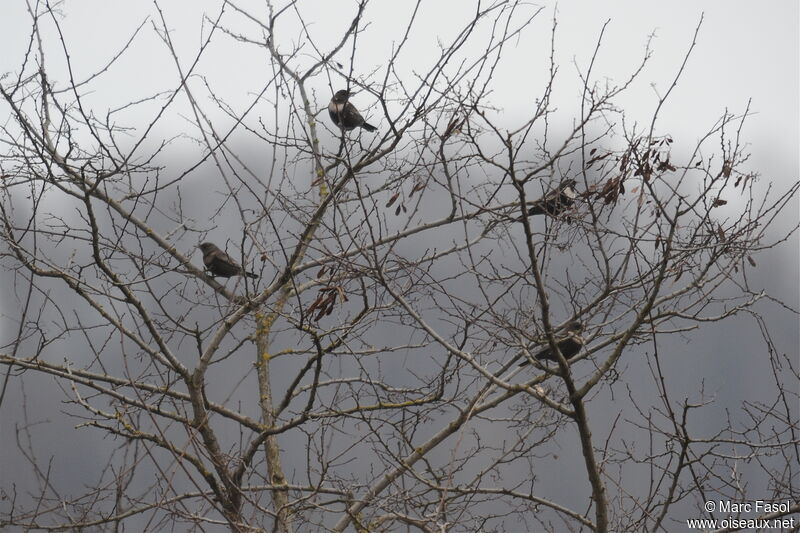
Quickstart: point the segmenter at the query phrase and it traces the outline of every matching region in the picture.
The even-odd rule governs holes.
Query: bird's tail
[[[529,208],[527,215],[530,216],[541,215],[545,214],[545,211],[540,204],[536,204]]]
[[[248,277],[255,279],[259,278],[259,276],[257,274],[250,272],[245,271],[245,275]]]
[[[546,212],[537,204],[530,208],[529,208],[525,217],[519,216],[514,219],[515,222],[522,222],[523,218],[537,215],[541,215]]]
[[[364,122],[362,125],[363,128],[370,132],[376,131],[377,129],[376,127],[371,125],[368,123]]]

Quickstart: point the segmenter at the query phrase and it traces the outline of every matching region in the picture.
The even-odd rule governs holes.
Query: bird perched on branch
[[[573,179],[568,179],[561,182],[557,188],[549,192],[539,199],[531,203],[531,207],[528,209],[527,216],[531,216],[545,214],[555,217],[559,215],[573,205],[578,194],[575,189],[576,181]],[[518,217],[516,221],[521,221],[523,217]]]
[[[349,131],[359,127],[363,128],[371,132],[375,131],[377,128],[367,123],[359,112],[348,100],[351,94],[349,90],[339,90],[333,96],[328,106],[328,110],[331,118],[338,127],[346,131]]]
[[[246,276],[252,278],[258,278],[258,275],[244,270],[241,266],[226,253],[212,243],[206,242],[199,245],[203,253],[203,263],[212,276],[218,276],[228,278],[234,276]]]
[[[584,325],[578,321],[572,321],[565,327],[565,336],[556,337],[556,342],[559,350],[562,354],[567,361],[578,354],[585,343],[584,339],[579,335],[584,329]],[[557,356],[549,345],[544,348],[533,355],[535,359],[540,360],[557,361]],[[519,364],[520,367],[530,364],[530,360],[526,360]]]

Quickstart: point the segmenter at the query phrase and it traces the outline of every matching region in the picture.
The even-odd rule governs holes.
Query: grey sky
[[[697,44],[677,87],[660,115],[659,133],[669,133],[691,147],[725,111],[740,114],[751,98],[751,114],[743,130],[753,156],[746,167],[761,174],[764,185],[773,180],[785,186],[800,177],[800,5],[797,1],[754,2],[750,1],[666,2],[628,0],[567,2],[541,4],[544,10],[528,32],[506,51],[506,59],[495,74],[496,90],[490,101],[503,108],[508,125],[531,110],[547,79],[551,19],[557,16],[556,62],[559,66],[555,104],[554,128],[569,128],[579,108],[581,86],[576,73],[586,69],[604,22],[609,20],[594,70],[594,78],[621,84],[642,57],[648,37],[654,32],[652,61],[627,95],[618,100],[631,121],[648,121],[659,98],[669,87],[688,49],[701,13],[705,13]],[[144,26],[121,62],[113,66],[86,98],[98,112],[124,105],[132,100],[176,87],[177,70],[151,23],[160,16],[151,2],[109,2],[105,0],[68,0],[61,5],[63,37],[70,51],[74,78],[80,81],[104,66],[142,22]],[[675,357],[686,360],[676,377],[677,387],[690,395],[702,377],[723,406],[734,406],[770,382],[746,364],[753,351],[763,350],[754,323],[739,319],[710,328],[707,335],[674,340]],[[85,475],[86,451],[105,447],[90,430],[72,431],[76,421],[59,416],[61,394],[49,378],[26,375],[26,393],[42,402],[30,402],[34,420],[47,420],[53,430],[40,430],[47,435],[69,435],[69,439],[42,440],[41,452],[59,457],[56,481],[67,487]],[[247,106],[270,73],[263,50],[216,36],[199,69],[218,95],[237,109]],[[413,3],[384,0],[374,3],[365,16],[372,23],[361,35],[355,61],[358,76],[382,69],[393,44],[400,39]],[[422,19],[403,63],[409,77],[429,64],[431,46],[440,35],[449,35],[471,15],[471,2],[425,2]],[[800,248],[795,234],[787,246],[764,253],[753,273],[753,283],[799,308]],[[202,16],[217,17],[220,3],[209,1],[161,3],[181,64],[188,66],[209,27]],[[28,18],[23,1],[5,0],[0,15],[0,75],[15,76],[28,46]],[[300,3],[311,24],[308,29],[321,48],[327,48],[353,15],[352,2],[313,0]],[[184,101],[158,124],[155,139],[194,133]],[[775,314],[776,342],[784,351],[798,353],[797,317],[789,313]],[[68,76],[51,26],[46,29],[50,78],[63,88]],[[0,408],[0,448],[15,449],[13,426],[20,418],[8,399]],[[319,77],[312,88],[320,110],[344,80]],[[197,149],[190,140],[179,137],[163,156],[182,172],[184,150]],[[1,454],[0,475],[23,476],[17,452]],[[0,306],[4,318],[3,335],[13,332],[14,305],[7,297]],[[121,110],[119,120],[129,126],[142,126],[151,117]],[[231,30],[252,25],[228,9],[222,23]],[[797,222],[800,205],[783,214],[776,231]],[[369,118],[371,95],[362,93],[353,97]],[[283,47],[297,37],[301,28],[282,28]],[[254,113],[271,121],[269,104],[255,107]],[[553,492],[567,498],[569,486],[554,484]],[[255,11],[263,10],[262,2],[237,2]],[[196,190],[191,202],[202,202],[206,190]],[[214,106],[207,106],[219,121],[225,119]],[[347,64],[350,50],[343,50],[339,59]],[[242,151],[258,159],[258,149]],[[713,419],[720,414],[712,410],[703,416]],[[303,454],[296,449],[286,451],[290,457]],[[735,214],[734,198],[726,209]],[[326,32],[326,25],[336,26],[337,32]],[[35,392],[48,389],[45,399]],[[180,243],[188,251],[194,243]],[[579,470],[579,463],[565,466]]]

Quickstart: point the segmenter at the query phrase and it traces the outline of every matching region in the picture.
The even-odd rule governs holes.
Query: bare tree
[[[87,77],[76,74],[59,13],[47,4],[30,4],[30,46],[17,71],[3,76],[2,177],[3,268],[15,294],[13,339],[3,348],[3,410],[21,405],[17,441],[36,483],[21,493],[6,479],[0,525],[32,529],[119,530],[129,523],[142,530],[355,531],[670,531],[710,499],[798,501],[797,365],[774,343],[760,306],[769,301],[788,314],[797,311],[753,286],[749,278],[760,252],[784,243],[798,228],[779,234],[772,223],[797,196],[797,182],[782,190],[748,168],[743,131],[750,109],[724,114],[695,143],[661,130],[658,119],[696,45],[692,42],[650,118],[630,123],[616,103],[649,62],[650,45],[626,81],[612,86],[593,72],[606,26],[601,27],[592,61],[578,67],[583,89],[578,116],[565,119],[551,102],[560,77],[554,57],[557,24],[541,9],[510,0],[478,5],[468,22],[421,61],[406,50],[420,23],[419,2],[382,67],[362,73],[356,57],[370,14],[366,0],[348,8],[349,25],[319,29],[299,1],[251,9],[227,0],[204,20],[204,37],[191,58],[179,53],[158,3],[153,17],[122,42],[110,63]],[[764,332],[763,362],[774,379],[770,402],[748,402],[712,428],[695,418],[716,407],[704,390],[684,396],[677,385],[673,338],[737,315],[751,316]],[[41,376],[60,385],[65,406],[49,406],[106,443],[93,484],[75,483],[66,495],[51,478],[58,466],[42,456],[27,410],[31,395],[9,391]],[[503,116],[503,102],[493,99],[493,77],[508,47],[533,27],[553,33],[549,72],[524,116]],[[167,89],[106,109],[93,107],[92,94],[148,30],[157,33],[176,72]],[[204,68],[218,40],[259,54],[267,68],[261,89],[241,88],[250,101],[226,102]],[[328,99],[339,89],[351,90],[350,101],[378,131],[342,131],[328,117]],[[553,472],[581,464],[568,498],[554,490]],[[185,119],[183,136],[160,136],[166,116]],[[204,263],[197,245],[215,243],[221,264]],[[770,519],[798,512],[795,504]]]

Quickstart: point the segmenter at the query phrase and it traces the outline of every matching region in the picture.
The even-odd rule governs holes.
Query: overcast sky
[[[800,110],[800,3],[790,0],[763,3],[748,1],[658,2],[628,1],[540,3],[544,10],[532,27],[505,52],[506,58],[496,72],[491,102],[503,108],[512,126],[515,117],[528,111],[546,81],[551,18],[557,16],[556,61],[559,67],[554,103],[557,109],[554,128],[571,126],[580,102],[579,70],[585,71],[604,23],[608,22],[594,70],[595,79],[608,78],[610,84],[623,82],[641,58],[649,36],[653,34],[651,63],[630,90],[617,99],[631,122],[649,120],[659,95],[668,89],[692,40],[698,21],[704,16],[696,47],[677,86],[660,115],[659,131],[677,138],[676,150],[689,147],[714,124],[723,112],[742,113],[749,102],[752,115],[744,129],[753,156],[746,168],[760,173],[764,182],[790,183],[800,176],[798,157]],[[176,86],[177,69],[152,25],[160,26],[159,14],[151,2],[109,2],[101,0],[68,0],[61,5],[63,38],[70,51],[73,78],[81,81],[101,69],[118,53],[140,25],[144,25],[121,60],[102,76],[85,99],[97,113]],[[199,69],[218,95],[234,107],[247,105],[268,74],[264,52],[256,46],[243,46],[221,35],[213,40]],[[393,45],[400,40],[414,3],[383,0],[371,3],[365,18],[371,21],[363,33],[354,59],[356,75],[381,67]],[[473,13],[470,1],[423,2],[416,31],[400,67],[412,70],[430,60],[431,45],[455,32]],[[210,26],[204,17],[217,18],[221,3],[207,0],[192,2],[163,2],[160,7],[183,66],[189,65]],[[17,73],[29,43],[29,20],[24,1],[5,1],[0,22],[0,73]],[[299,3],[315,42],[323,49],[333,44],[340,33],[325,30],[346,27],[354,13],[354,3],[311,0]],[[764,277],[766,288],[799,300],[796,283],[800,273],[796,235],[790,245],[770,254],[762,270],[775,270]],[[43,33],[51,82],[62,88],[68,79],[59,42],[51,25],[45,25]],[[191,115],[183,102],[178,102],[176,110],[158,123],[156,140],[194,131],[185,117]],[[324,108],[331,92],[346,82],[320,76],[311,85],[319,109]],[[232,31],[253,32],[253,25],[227,7],[221,23]],[[283,50],[296,40],[299,27],[280,26]],[[150,117],[138,111],[118,117],[131,127]],[[259,1],[244,1],[236,4],[258,15],[265,7]],[[798,205],[780,220],[785,226],[798,218]],[[184,146],[177,142],[165,154],[180,159]],[[355,102],[367,106],[370,95],[356,95]],[[481,38],[477,38],[473,53],[480,53]],[[216,106],[207,106],[213,115]]]
[[[616,102],[625,107],[631,120],[648,121],[660,95],[669,87],[691,43],[698,21],[704,16],[696,47],[679,83],[662,114],[659,129],[692,146],[726,110],[741,114],[749,102],[752,115],[744,130],[753,156],[746,167],[761,174],[764,184],[773,180],[786,186],[800,177],[800,3],[794,0],[764,2],[723,0],[690,2],[581,0],[543,3],[543,16],[507,53],[507,59],[496,73],[496,92],[491,95],[492,102],[502,106],[511,119],[530,108],[532,97],[518,86],[529,86],[537,96],[547,79],[547,53],[533,53],[550,45],[550,18],[557,17],[556,46],[560,85],[554,102],[565,122],[573,120],[580,100],[576,71],[587,66],[604,23],[609,21],[594,71],[596,79],[608,78],[611,83],[620,83],[632,72],[651,33],[653,59],[629,94]],[[75,80],[81,80],[104,67],[143,22],[144,26],[121,62],[111,67],[88,97],[97,112],[176,86],[176,69],[151,23],[160,17],[152,2],[110,2],[106,0],[67,0],[61,5],[63,37],[70,52]],[[203,70],[219,95],[234,106],[247,104],[268,74],[264,51],[219,38],[204,57]],[[356,67],[365,74],[382,65],[394,42],[399,40],[412,3],[383,0],[373,3],[364,17],[372,22],[360,36]],[[202,16],[217,17],[221,3],[210,1],[162,2],[161,8],[182,62],[188,64],[209,27]],[[405,64],[411,76],[415,61],[425,62],[432,43],[454,31],[471,13],[470,1],[427,2]],[[786,246],[766,254],[755,274],[757,283],[795,308],[800,307],[800,248],[796,234]],[[0,74],[16,75],[29,43],[29,20],[23,0],[4,0],[0,17]],[[326,32],[328,23],[340,30],[353,16],[353,2],[313,0],[301,2],[313,36],[324,49],[340,35]],[[68,77],[51,27],[46,30],[50,79],[63,87]],[[777,332],[784,349],[798,351],[797,316],[785,313],[776,316]],[[4,449],[15,446],[9,429],[17,419],[12,406],[6,401],[0,409],[0,444]],[[313,84],[319,108],[344,81],[319,77]],[[188,122],[175,112],[159,125],[159,139],[183,132]],[[729,334],[727,339],[712,335],[698,342],[694,350],[715,343],[742,344]],[[234,30],[247,23],[231,12],[223,16],[223,24]],[[0,474],[15,469],[13,454],[0,454]],[[788,228],[800,215],[798,202],[779,222]],[[264,8],[260,2],[238,2],[256,12]],[[287,27],[283,35],[286,45],[297,35]],[[14,309],[0,303],[4,316],[13,318]],[[180,158],[180,143],[166,156]],[[129,126],[136,126],[136,116],[126,116]],[[80,472],[59,472],[66,480]],[[368,94],[355,97],[367,103]],[[735,404],[738,398],[732,396],[725,401]],[[710,376],[719,369],[706,368]]]

